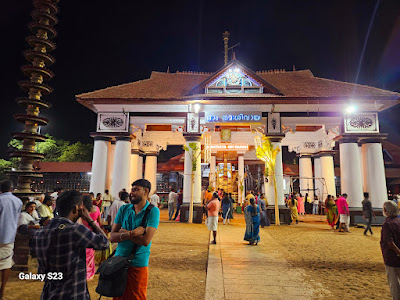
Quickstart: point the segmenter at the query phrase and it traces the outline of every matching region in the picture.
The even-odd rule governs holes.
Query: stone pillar
[[[131,184],[138,179],[139,179],[139,170],[138,172],[139,164],[139,151],[135,149],[131,151],[131,155],[130,178],[130,182]]]
[[[115,145],[115,141],[111,141],[110,146],[109,144],[109,149],[107,165],[107,174],[106,185],[106,189],[111,190],[112,183],[112,179],[114,163]]]
[[[245,196],[245,184],[244,175],[245,171],[244,156],[243,154],[239,154],[238,157],[238,200],[240,204],[243,204]],[[243,186],[242,191],[241,189],[241,185]]]
[[[279,206],[285,206],[284,198],[283,181],[283,167],[282,158],[281,137],[277,138],[270,137],[270,139],[274,148],[278,147],[280,150],[276,156],[275,167],[275,174],[277,189],[277,198]],[[268,183],[266,183],[265,193],[268,201],[269,205],[275,205],[275,195],[273,181],[273,177],[268,175]]]
[[[313,181],[312,176],[313,178],[312,165],[311,156],[307,154],[300,154],[299,163],[300,188],[300,192],[304,197],[307,192],[311,202],[312,201],[313,201],[314,196],[313,185]]]
[[[108,157],[108,153],[110,142],[110,137],[96,136],[94,139],[93,157],[92,164],[92,172],[90,184],[90,192],[92,192],[96,195],[98,193],[104,193],[106,186],[107,173]]]
[[[215,192],[216,186],[216,157],[215,155],[211,155],[210,169],[209,178],[209,186],[211,186]]]
[[[387,188],[386,183],[384,162],[383,158],[382,145],[379,140],[366,139],[361,141],[362,143],[362,147],[363,159],[362,163],[364,171],[365,181],[365,191],[369,193],[369,197],[371,201],[373,207],[381,209],[383,207],[383,203],[388,200],[387,193]]]
[[[197,150],[197,154],[201,151],[201,135],[186,135],[185,138],[186,142],[186,146],[190,151],[185,151],[184,166],[183,196],[183,207],[182,205],[180,220],[184,222],[188,221],[192,202],[193,206],[193,223],[202,223],[202,210],[201,187],[201,155],[197,155],[197,158],[195,161],[196,166],[196,170],[192,172],[192,164],[193,152],[190,146],[191,143],[194,143],[199,150]],[[193,200],[191,203],[191,198]]]
[[[140,153],[139,154],[138,160],[137,177],[138,179],[142,179],[143,177],[143,158],[144,154]]]
[[[322,200],[324,201],[329,193],[329,195],[337,196],[336,195],[335,177],[334,170],[334,163],[333,156],[334,152],[322,152],[324,153],[320,153],[321,169],[321,175],[325,180],[325,184],[323,196]]]
[[[361,207],[361,203],[363,199],[363,193],[362,178],[361,169],[360,152],[358,148],[357,142],[357,138],[343,138],[339,141],[340,143],[339,147],[340,151],[340,162],[341,184],[341,194],[346,193],[348,196],[347,200],[350,207]]]
[[[157,187],[157,157],[158,153],[156,152],[148,152],[147,154],[146,152],[145,170],[145,174],[144,178],[150,182],[151,184],[151,188],[150,195],[154,194],[155,191]]]
[[[114,158],[113,178],[112,182],[111,193],[112,196],[117,198],[120,191],[125,188],[128,193],[131,187],[130,178],[130,170],[131,148],[131,136],[121,136],[116,138],[116,142]]]
[[[325,199],[326,195],[326,190],[323,177],[322,174],[321,159],[319,156],[315,156],[314,159],[314,173],[315,181],[314,179],[315,191],[315,195],[317,195],[320,201]]]

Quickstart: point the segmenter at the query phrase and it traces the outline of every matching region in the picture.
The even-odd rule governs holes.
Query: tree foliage
[[[89,162],[92,160],[93,144],[86,144],[79,142],[72,144],[68,141],[57,139],[47,134],[45,136],[47,137],[46,141],[36,143],[35,150],[36,152],[41,153],[45,155],[44,161],[51,162]],[[14,139],[9,142],[9,146],[11,150],[22,149],[22,141]]]

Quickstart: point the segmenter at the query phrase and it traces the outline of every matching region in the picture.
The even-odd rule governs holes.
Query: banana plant
[[[265,176],[267,179],[270,175],[272,177],[274,189],[275,199],[275,225],[280,225],[279,214],[278,198],[277,191],[277,187],[275,169],[276,159],[277,155],[280,151],[279,147],[274,147],[270,139],[263,135],[260,141],[256,145],[256,155],[259,159],[265,163]]]

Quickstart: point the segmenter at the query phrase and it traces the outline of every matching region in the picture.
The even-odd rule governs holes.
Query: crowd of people
[[[21,200],[12,194],[13,188],[12,182],[8,180],[0,182],[0,269],[2,276],[0,298],[2,300],[13,262],[12,258],[16,233],[27,236],[30,240],[31,255],[38,260],[38,273],[43,274],[53,273],[60,274],[60,280],[53,280],[46,277],[41,299],[90,299],[86,283],[93,278],[96,272],[96,263],[101,263],[111,256],[130,258],[126,283],[123,295],[114,299],[147,299],[148,266],[151,242],[158,227],[160,216],[160,198],[156,192],[150,196],[151,183],[143,178],[133,182],[130,194],[124,189],[119,192],[118,197],[113,197],[107,189],[104,194],[98,193],[95,198],[93,193],[83,195],[76,190],[65,191],[61,188],[50,194],[44,194],[30,200],[23,205]],[[389,285],[392,295],[400,295],[400,228],[399,207],[395,196],[394,201],[385,202],[383,208],[384,221],[382,226],[381,247]],[[349,232],[350,212],[346,194],[336,197],[328,195],[324,203],[320,203],[316,197],[313,203],[306,194],[304,198],[301,194],[290,194],[285,203],[290,210],[292,222],[299,222],[298,216],[306,213],[305,203],[312,205],[312,214],[318,213],[317,207],[325,210],[328,224],[332,230],[336,229],[340,232]],[[213,237],[211,244],[217,244],[218,219],[221,214],[224,225],[229,225],[234,216],[234,200],[231,194],[221,189],[214,191],[210,187],[202,193],[205,222]],[[260,227],[271,226],[267,214],[268,201],[263,194],[248,191],[241,209],[244,213],[246,228],[243,239],[251,245],[257,245],[260,241]],[[182,190],[177,191],[172,189],[168,196],[168,216],[170,220],[179,220],[183,197]],[[361,204],[365,223],[364,235],[373,234],[371,226],[375,215],[368,193],[364,193],[364,199]],[[111,254],[113,248],[117,249]]]
[[[122,296],[113,299],[147,299],[148,265],[150,253],[151,241],[157,229],[159,222],[159,200],[149,197],[151,186],[150,182],[144,179],[140,179],[132,183],[132,188],[130,193],[123,189],[119,194],[118,198],[112,197],[107,190],[103,195],[97,194],[95,199],[93,193],[84,195],[76,190],[64,191],[60,188],[54,193],[47,195],[41,195],[35,199],[31,199],[23,205],[21,200],[12,194],[13,184],[8,180],[0,183],[0,268],[2,276],[2,283],[0,291],[0,299],[3,299],[5,289],[11,270],[15,237],[17,233],[26,236],[29,240],[32,257],[36,257],[38,264],[38,274],[44,274],[44,286],[42,292],[41,299],[90,299],[86,282],[94,277],[96,270],[95,254],[100,254],[100,263],[113,255],[117,257],[128,257],[134,253],[133,257],[129,262],[126,285]],[[110,256],[112,248],[116,248],[115,252]],[[48,273],[57,275],[49,278]],[[156,205],[151,204],[151,199]],[[143,213],[148,210],[147,214]]]

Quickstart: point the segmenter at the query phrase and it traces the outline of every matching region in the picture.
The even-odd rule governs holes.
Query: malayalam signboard
[[[210,151],[248,151],[249,147],[247,144],[213,144],[206,147],[208,147],[212,150]]]
[[[215,112],[206,112],[205,117],[206,123],[261,123],[262,117],[262,112],[224,112],[219,111]]]

